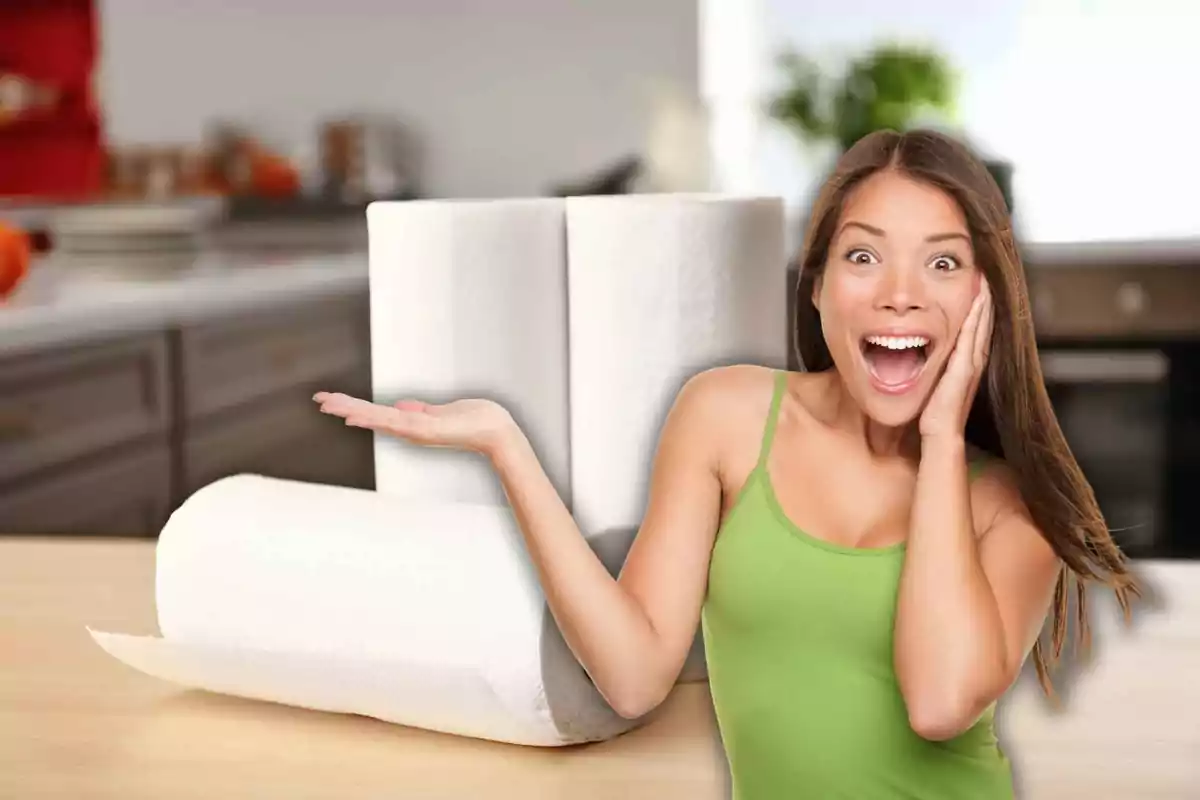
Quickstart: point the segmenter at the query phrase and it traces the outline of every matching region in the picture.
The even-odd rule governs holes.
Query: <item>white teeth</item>
[[[895,350],[900,350],[917,347],[922,347],[927,345],[929,341],[926,337],[918,336],[903,337],[885,336],[877,336],[873,335],[867,337],[867,341],[875,345]]]

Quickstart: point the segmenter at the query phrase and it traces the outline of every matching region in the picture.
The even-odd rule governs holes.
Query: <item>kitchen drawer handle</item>
[[[8,411],[0,410],[0,441],[23,439],[32,436],[34,429],[33,414],[26,412]]]
[[[1119,309],[1124,315],[1136,315],[1144,312],[1147,304],[1147,294],[1143,286],[1136,282],[1125,282],[1116,291],[1116,302]]]

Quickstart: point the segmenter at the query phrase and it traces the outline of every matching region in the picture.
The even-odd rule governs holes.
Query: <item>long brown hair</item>
[[[1020,492],[1034,521],[1064,564],[1055,589],[1050,659],[1039,637],[1033,652],[1039,679],[1047,695],[1053,695],[1048,668],[1061,657],[1067,627],[1071,582],[1075,584],[1078,637],[1086,645],[1089,639],[1085,583],[1095,581],[1111,588],[1128,619],[1131,596],[1142,595],[1123,554],[1112,539],[1092,489],[1076,461],[1061,430],[1045,388],[1037,348],[1024,271],[1004,197],[985,165],[962,143],[937,131],[917,130],[908,132],[878,131],[864,137],[844,153],[816,200],[803,246],[795,305],[794,347],[805,370],[815,372],[834,368],[823,334],[819,313],[812,301],[815,283],[825,266],[833,236],[849,191],[870,175],[889,168],[943,190],[957,201],[967,220],[976,260],[991,288],[995,308],[990,357],[966,425],[967,442],[1004,460],[1016,475]]]

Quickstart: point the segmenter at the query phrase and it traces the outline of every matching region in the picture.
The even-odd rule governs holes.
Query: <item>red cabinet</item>
[[[13,75],[54,92],[52,105],[0,120],[0,196],[29,196],[58,199],[83,198],[100,190],[104,169],[103,128],[93,81],[99,41],[95,0],[0,0],[0,75]]]

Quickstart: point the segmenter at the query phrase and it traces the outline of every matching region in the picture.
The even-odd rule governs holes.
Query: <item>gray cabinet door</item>
[[[339,419],[322,414],[311,399],[312,390],[305,388],[273,395],[240,407],[232,412],[189,424],[189,432],[184,445],[182,490],[185,496],[221,477],[241,473],[252,473],[287,479],[366,488],[374,487],[373,436],[369,430],[348,427]],[[346,382],[332,379],[327,383],[335,389]]]
[[[0,360],[0,533],[133,536],[156,535],[171,510],[197,489],[223,476],[249,472],[284,478],[367,488],[374,486],[373,441],[370,431],[345,427],[341,421],[321,414],[311,398],[319,388],[366,396],[370,389],[369,308],[365,292],[352,296],[312,300],[271,311],[215,318],[183,328],[94,345],[77,345]]]
[[[37,480],[0,489],[0,533],[22,535],[65,535],[154,536],[159,532],[169,512],[170,492],[170,449],[165,439],[154,439],[136,446],[107,451],[101,456],[82,460]]]
[[[190,420],[224,411],[298,385],[310,385],[329,376],[349,373],[369,363],[369,307],[363,294],[289,307],[267,313],[217,319],[181,330],[179,356],[183,416]]]
[[[52,467],[56,467],[99,450],[165,431],[170,422],[166,336],[159,334],[89,346],[83,345],[8,358],[0,361],[0,484]]]

